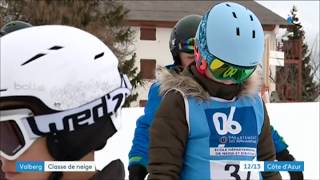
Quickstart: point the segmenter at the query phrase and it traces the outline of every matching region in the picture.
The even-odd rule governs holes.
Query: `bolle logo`
[[[36,84],[31,82],[29,83],[22,84],[15,82],[14,83],[14,89],[17,90],[26,90],[41,91],[45,91],[45,90],[44,86],[39,86]]]
[[[242,129],[240,123],[234,120],[233,119],[236,107],[232,106],[228,117],[225,113],[218,112],[214,114],[213,115],[213,120],[214,126],[216,130],[219,135],[226,135],[227,133],[236,134],[240,133]],[[219,119],[219,118],[222,120],[222,126]]]

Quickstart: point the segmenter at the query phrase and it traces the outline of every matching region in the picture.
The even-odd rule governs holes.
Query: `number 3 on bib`
[[[222,179],[227,180],[258,180],[259,178],[259,172],[252,171],[254,172],[246,171],[240,171],[240,162],[238,161],[211,161],[210,163],[211,179],[214,180],[218,180]]]

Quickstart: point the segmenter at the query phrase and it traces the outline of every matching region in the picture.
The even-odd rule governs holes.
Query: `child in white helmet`
[[[84,31],[70,26],[51,25],[31,27],[12,32],[0,38],[1,45],[0,118],[0,159],[2,163],[2,169],[6,179],[38,179],[45,180],[76,179],[81,180],[90,179],[94,180],[107,179],[124,179],[124,168],[120,159],[112,162],[99,172],[16,172],[16,162],[21,161],[94,161],[94,151],[103,148],[108,138],[116,132],[118,127],[118,120],[116,116],[120,111],[126,97],[130,94],[131,86],[126,76],[118,72],[118,60],[108,47],[96,37]]]
[[[196,35],[195,54],[196,62],[185,69],[182,76],[163,72],[161,83],[161,92],[164,96],[151,127],[150,132],[149,166],[148,165],[149,179],[263,179],[281,179],[280,173],[276,172],[262,173],[254,171],[250,172],[240,171],[239,161],[275,161],[275,154],[268,115],[264,104],[259,95],[259,74],[256,70],[257,65],[261,63],[264,49],[264,32],[258,19],[250,10],[236,3],[226,2],[212,7],[202,18]]]

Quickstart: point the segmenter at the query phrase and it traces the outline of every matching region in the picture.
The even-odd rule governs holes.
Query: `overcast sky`
[[[302,25],[303,26],[306,33],[306,40],[309,46],[313,46],[312,45],[315,41],[316,37],[319,36],[319,1],[317,0],[313,0],[315,1],[256,1],[260,4],[267,8],[286,19],[290,13],[290,11],[294,5],[297,7],[298,11],[298,16]],[[319,42],[319,37],[318,40]]]

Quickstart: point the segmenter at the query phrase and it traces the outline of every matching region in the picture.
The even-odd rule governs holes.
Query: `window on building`
[[[154,59],[141,59],[140,62],[140,69],[142,76],[143,79],[155,79],[156,60]]]
[[[139,103],[139,107],[145,107],[145,106],[147,102],[147,100],[140,100]]]
[[[148,27],[149,28],[142,28],[144,27],[140,28],[140,40],[156,40],[156,28],[152,28]]]

